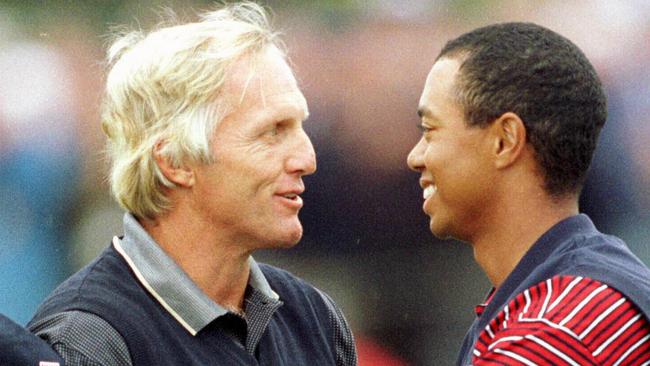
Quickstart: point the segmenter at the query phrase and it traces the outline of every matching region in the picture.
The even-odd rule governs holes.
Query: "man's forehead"
[[[229,71],[225,81],[222,96],[234,105],[239,106],[258,104],[266,105],[270,100],[295,99],[303,99],[302,104],[306,104],[291,70],[279,51],[269,48],[269,50],[257,55],[245,57],[233,64]]]
[[[460,66],[460,62],[455,59],[441,58],[433,65],[427,77],[420,100],[420,106],[426,105],[427,99],[445,96],[451,96],[454,92]]]

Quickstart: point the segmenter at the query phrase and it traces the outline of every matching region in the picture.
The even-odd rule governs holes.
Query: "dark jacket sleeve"
[[[28,365],[38,366],[42,362],[51,362],[53,366],[57,364],[64,365],[63,361],[51,347],[44,341],[3,315],[0,315],[0,365]]]
[[[357,357],[355,344],[353,336],[348,324],[343,314],[339,308],[329,295],[317,289],[319,293],[325,301],[329,312],[329,317],[334,333],[333,343],[335,348],[336,356],[336,362],[337,366],[357,366]]]

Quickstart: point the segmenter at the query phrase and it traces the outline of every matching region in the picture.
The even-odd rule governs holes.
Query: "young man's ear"
[[[516,114],[511,112],[506,112],[495,120],[491,127],[495,136],[494,152],[495,156],[495,163],[497,168],[504,168],[511,165],[520,158],[526,144],[526,129],[524,124],[520,117]]]
[[[170,181],[181,187],[190,188],[195,184],[195,177],[194,172],[190,167],[185,164],[181,164],[177,167],[168,157],[163,154],[163,150],[165,142],[160,140],[154,147],[153,154],[155,161],[163,175]]]

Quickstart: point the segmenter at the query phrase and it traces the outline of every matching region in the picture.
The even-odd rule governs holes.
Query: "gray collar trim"
[[[123,220],[125,234],[122,240],[116,237],[112,240],[114,247],[126,261],[139,281],[154,298],[191,334],[195,335],[203,328],[217,318],[226,314],[228,310],[211,300],[167,254],[163,250],[144,229],[133,215],[126,213]],[[249,285],[257,290],[270,299],[278,300],[279,296],[271,288],[255,260],[251,257],[249,261],[250,270]]]

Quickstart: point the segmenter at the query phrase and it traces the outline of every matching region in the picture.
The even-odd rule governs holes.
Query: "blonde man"
[[[302,126],[308,115],[307,105],[262,8],[250,2],[226,6],[204,15],[199,22],[161,28],[146,35],[138,32],[124,35],[113,44],[108,53],[110,68],[107,80],[102,127],[108,138],[112,166],[110,183],[115,198],[128,213],[124,216],[124,237],[114,237],[111,245],[93,262],[62,284],[41,306],[29,327],[48,342],[62,355],[68,365],[255,365],[356,365],[352,335],[341,312],[327,295],[288,273],[270,266],[256,263],[250,255],[257,249],[293,247],[303,235],[298,213],[303,204],[300,194],[304,191],[302,177],[316,170],[315,152]]]

